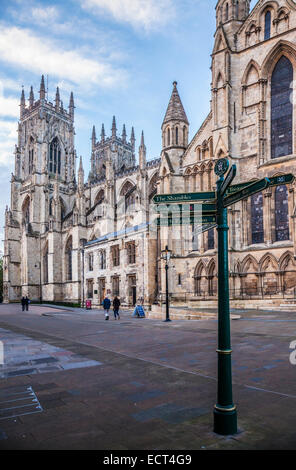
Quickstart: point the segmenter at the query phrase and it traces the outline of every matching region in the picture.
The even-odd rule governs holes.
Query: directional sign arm
[[[221,197],[225,193],[227,189],[230,185],[234,178],[235,178],[237,169],[236,170],[236,165],[232,165],[220,189],[220,191]]]
[[[268,187],[270,183],[270,181],[268,178],[264,178],[258,181],[257,181],[243,189],[224,198],[223,201],[223,205],[225,208],[239,201],[259,192],[260,192]]]

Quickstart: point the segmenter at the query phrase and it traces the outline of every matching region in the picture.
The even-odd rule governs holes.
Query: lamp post
[[[166,278],[166,319],[163,321],[168,322],[170,322],[171,321],[169,317],[169,301],[168,282],[168,270],[169,268],[168,263],[170,259],[171,255],[171,250],[168,249],[168,245],[167,247],[166,245],[165,250],[162,250],[162,257],[166,262],[165,266]]]

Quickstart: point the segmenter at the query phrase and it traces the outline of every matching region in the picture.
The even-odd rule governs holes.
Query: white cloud
[[[98,13],[106,12],[112,15],[115,19],[117,21],[130,24],[137,29],[142,28],[147,31],[158,29],[174,17],[175,13],[174,5],[172,0],[89,0],[80,0],[82,7],[86,8]]]
[[[0,164],[11,167],[14,161],[14,157],[13,154],[15,145],[17,141],[17,121],[0,120]]]
[[[111,87],[125,79],[125,72],[121,70],[117,70],[107,63],[87,57],[80,50],[68,50],[62,49],[60,43],[59,45],[43,37],[39,37],[35,35],[29,30],[16,27],[3,27],[0,36],[0,60],[3,60],[20,68],[41,74],[46,73],[59,78],[68,77],[73,83],[81,85],[82,84],[98,85],[104,87]]]
[[[53,6],[48,6],[50,7],[38,7],[32,8],[31,15],[32,15],[32,19],[40,24],[40,23],[44,23],[56,21],[59,16],[59,13],[57,9]]]

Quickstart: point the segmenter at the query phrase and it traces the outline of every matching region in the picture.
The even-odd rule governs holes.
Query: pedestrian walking
[[[114,318],[116,321],[116,318],[120,319],[119,310],[120,305],[120,301],[118,297],[116,295],[113,301],[113,304]]]
[[[103,307],[105,311],[105,320],[109,320],[109,311],[111,306],[111,302],[109,298],[107,296],[103,301]]]
[[[22,310],[23,312],[25,309],[26,301],[24,295],[21,300]]]
[[[26,311],[30,310],[29,309],[30,300],[27,295],[25,298],[25,303]]]

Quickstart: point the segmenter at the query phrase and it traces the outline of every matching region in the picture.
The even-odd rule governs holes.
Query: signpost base
[[[214,411],[214,432],[221,435],[233,435],[237,433],[237,412],[235,406],[231,409],[227,409],[223,410],[222,407],[218,409],[215,406]]]

